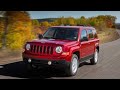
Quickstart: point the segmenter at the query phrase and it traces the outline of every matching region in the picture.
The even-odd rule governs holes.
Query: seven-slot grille
[[[52,46],[40,45],[33,45],[32,43],[30,51],[31,53],[40,54],[53,54],[53,47]]]

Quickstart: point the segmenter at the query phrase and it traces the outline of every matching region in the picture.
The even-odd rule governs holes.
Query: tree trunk
[[[3,44],[2,49],[6,49],[6,37],[8,29],[8,19],[9,18],[5,17],[5,21],[4,26],[5,26],[4,31],[3,38],[2,41],[3,39]]]

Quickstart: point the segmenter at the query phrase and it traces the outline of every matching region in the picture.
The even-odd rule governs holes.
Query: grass
[[[100,40],[100,44],[101,44],[113,41],[119,38],[120,38],[119,34],[115,31],[117,30],[111,28],[111,29],[108,28],[103,31],[98,31],[98,36]]]

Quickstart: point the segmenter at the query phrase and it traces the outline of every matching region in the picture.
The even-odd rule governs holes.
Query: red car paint
[[[33,47],[36,49],[37,47],[38,51],[35,50],[35,52],[29,51],[31,50],[26,50],[26,47],[25,50],[23,53],[23,58],[29,58],[34,59],[34,58],[46,60],[50,60],[50,61],[54,60],[58,61],[56,60],[66,60],[67,62],[71,62],[72,54],[76,52],[79,52],[80,61],[82,57],[83,58],[84,58],[90,55],[94,54],[96,48],[99,47],[99,40],[97,36],[91,39],[90,39],[88,35],[88,41],[81,42],[81,32],[84,28],[85,29],[87,33],[87,30],[92,29],[90,30],[94,30],[96,29],[92,27],[80,26],[54,26],[52,27],[63,28],[78,28],[79,30],[78,35],[78,39],[75,41],[68,40],[48,39],[37,39],[30,42],[26,42],[29,43],[31,45],[36,45],[36,47]],[[57,46],[61,46],[63,49],[62,53],[56,53],[55,49]],[[49,51],[46,50],[48,49],[44,49],[47,51],[41,51],[43,53],[40,53],[40,47],[38,46],[41,46],[42,44],[42,47],[47,48],[49,48]],[[50,52],[50,47],[52,50],[52,52]]]

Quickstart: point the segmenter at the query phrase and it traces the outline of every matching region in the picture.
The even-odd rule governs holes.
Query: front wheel
[[[67,69],[67,74],[68,76],[72,76],[76,75],[78,68],[78,64],[79,66],[78,61],[78,56],[75,54],[73,54],[72,57],[70,64],[67,68],[66,71]]]
[[[90,59],[90,63],[93,65],[97,64],[98,60],[98,50],[96,48],[94,55],[92,59]]]

